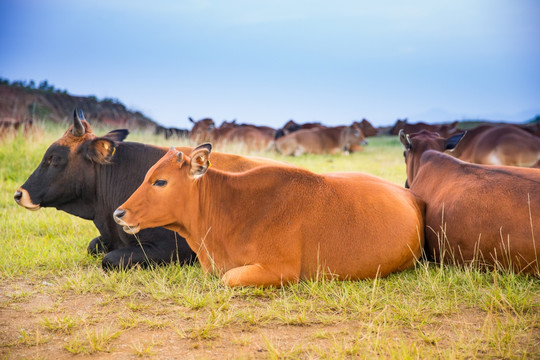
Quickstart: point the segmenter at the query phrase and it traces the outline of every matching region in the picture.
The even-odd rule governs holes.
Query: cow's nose
[[[118,208],[120,209],[115,210],[113,214],[114,218],[120,220],[125,214],[126,213],[125,210]]]
[[[14,195],[14,200],[18,203],[19,203],[23,195],[21,191],[16,191]]]

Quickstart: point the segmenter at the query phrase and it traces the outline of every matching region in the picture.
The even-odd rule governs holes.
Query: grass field
[[[38,165],[46,148],[65,131],[65,127],[49,126],[42,133],[6,138],[0,144],[0,359],[123,359],[146,358],[155,359],[189,358],[211,359],[311,359],[372,358],[397,359],[525,359],[540,358],[540,283],[538,279],[509,273],[439,265],[420,262],[414,269],[375,280],[338,282],[327,280],[305,282],[279,289],[243,288],[225,288],[216,277],[205,275],[199,266],[170,266],[105,273],[101,270],[100,259],[86,255],[87,243],[98,234],[92,223],[52,209],[30,212],[16,205],[12,195]],[[261,155],[291,162],[316,172],[343,171],[365,171],[401,184],[405,181],[405,169],[401,148],[396,138],[374,138],[363,152],[347,156],[305,156],[297,158],[285,158],[272,154]],[[177,141],[165,141],[147,133],[130,134],[129,140],[165,145],[182,145]],[[95,130],[100,135],[106,130]]]

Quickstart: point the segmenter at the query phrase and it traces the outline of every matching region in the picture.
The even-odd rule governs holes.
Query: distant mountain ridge
[[[20,82],[15,82],[11,84],[3,78],[0,82],[0,121],[6,121],[20,123],[32,121],[49,121],[58,123],[71,120],[71,116],[74,108],[81,108],[92,124],[102,124],[114,127],[137,129],[146,128],[155,129],[158,124],[140,112],[130,110],[117,100],[113,99],[98,100],[95,96],[84,97],[71,95],[64,91],[54,90],[53,86],[42,85],[38,88],[30,86]]]

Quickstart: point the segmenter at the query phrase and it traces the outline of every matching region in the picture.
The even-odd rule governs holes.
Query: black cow
[[[168,128],[161,126],[157,125],[154,132],[155,135],[159,135],[164,134],[162,135],[167,139],[171,138],[172,136],[176,136],[176,138],[181,139],[187,139],[189,136],[189,130],[185,129],[181,129],[172,127],[173,128]]]
[[[114,130],[102,137],[95,137],[82,112],[76,109],[74,115],[74,123],[63,136],[48,148],[40,164],[14,195],[18,204],[34,211],[42,207],[53,207],[79,217],[93,221],[101,235],[90,242],[88,249],[90,254],[106,253],[102,261],[103,268],[126,268],[139,264],[144,266],[153,263],[161,264],[176,261],[183,263],[192,263],[196,258],[184,239],[174,232],[161,228],[142,230],[136,237],[125,233],[120,226],[115,223],[112,215],[115,209],[129,198],[135,189],[141,184],[148,169],[166,153],[166,149],[143,144],[123,141],[128,134],[128,130]]]

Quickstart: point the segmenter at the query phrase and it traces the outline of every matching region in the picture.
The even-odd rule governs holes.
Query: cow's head
[[[353,124],[344,128],[342,134],[342,141],[344,149],[348,150],[352,147],[356,147],[367,144],[364,133],[361,129],[357,124]]]
[[[378,134],[378,130],[367,120],[363,118],[361,122],[354,122],[354,124],[360,128],[365,136],[367,137],[374,136]]]
[[[399,131],[404,128],[404,127],[407,123],[408,119],[407,118],[403,119],[405,120],[397,119],[395,124],[392,127],[389,132],[390,135],[398,135]]]
[[[414,180],[414,178],[418,171],[422,154],[428,150],[433,150],[441,152],[454,149],[459,142],[466,133],[464,132],[447,138],[441,137],[438,133],[425,130],[409,135],[405,133],[402,128],[399,132],[399,138],[404,150],[404,156],[407,169],[407,178],[406,185],[407,189]]]
[[[83,112],[75,109],[73,123],[59,140],[54,142],[46,151],[41,162],[27,180],[16,192],[14,196],[16,203],[30,210],[37,210],[42,207],[54,207],[82,217],[87,217],[83,208],[75,204],[79,202],[86,203],[84,198],[89,193],[93,193],[95,189],[95,179],[94,166],[106,165],[113,161],[117,143],[123,140],[128,134],[128,130],[115,130],[102,137],[96,137],[89,124],[85,121]]]
[[[197,144],[209,141],[213,141],[213,133],[216,128],[215,124],[213,120],[209,118],[202,119],[198,121],[194,121],[190,116],[189,121],[193,123],[193,127],[189,134],[190,141]]]
[[[114,220],[123,227],[125,232],[134,234],[145,228],[164,227],[186,235],[186,229],[180,225],[178,219],[183,215],[192,213],[194,204],[190,201],[191,195],[195,191],[194,187],[198,186],[198,179],[205,174],[210,164],[208,159],[212,149],[211,144],[207,143],[195,147],[189,156],[172,148],[155,164],[149,169],[143,182],[127,201],[114,212]]]

